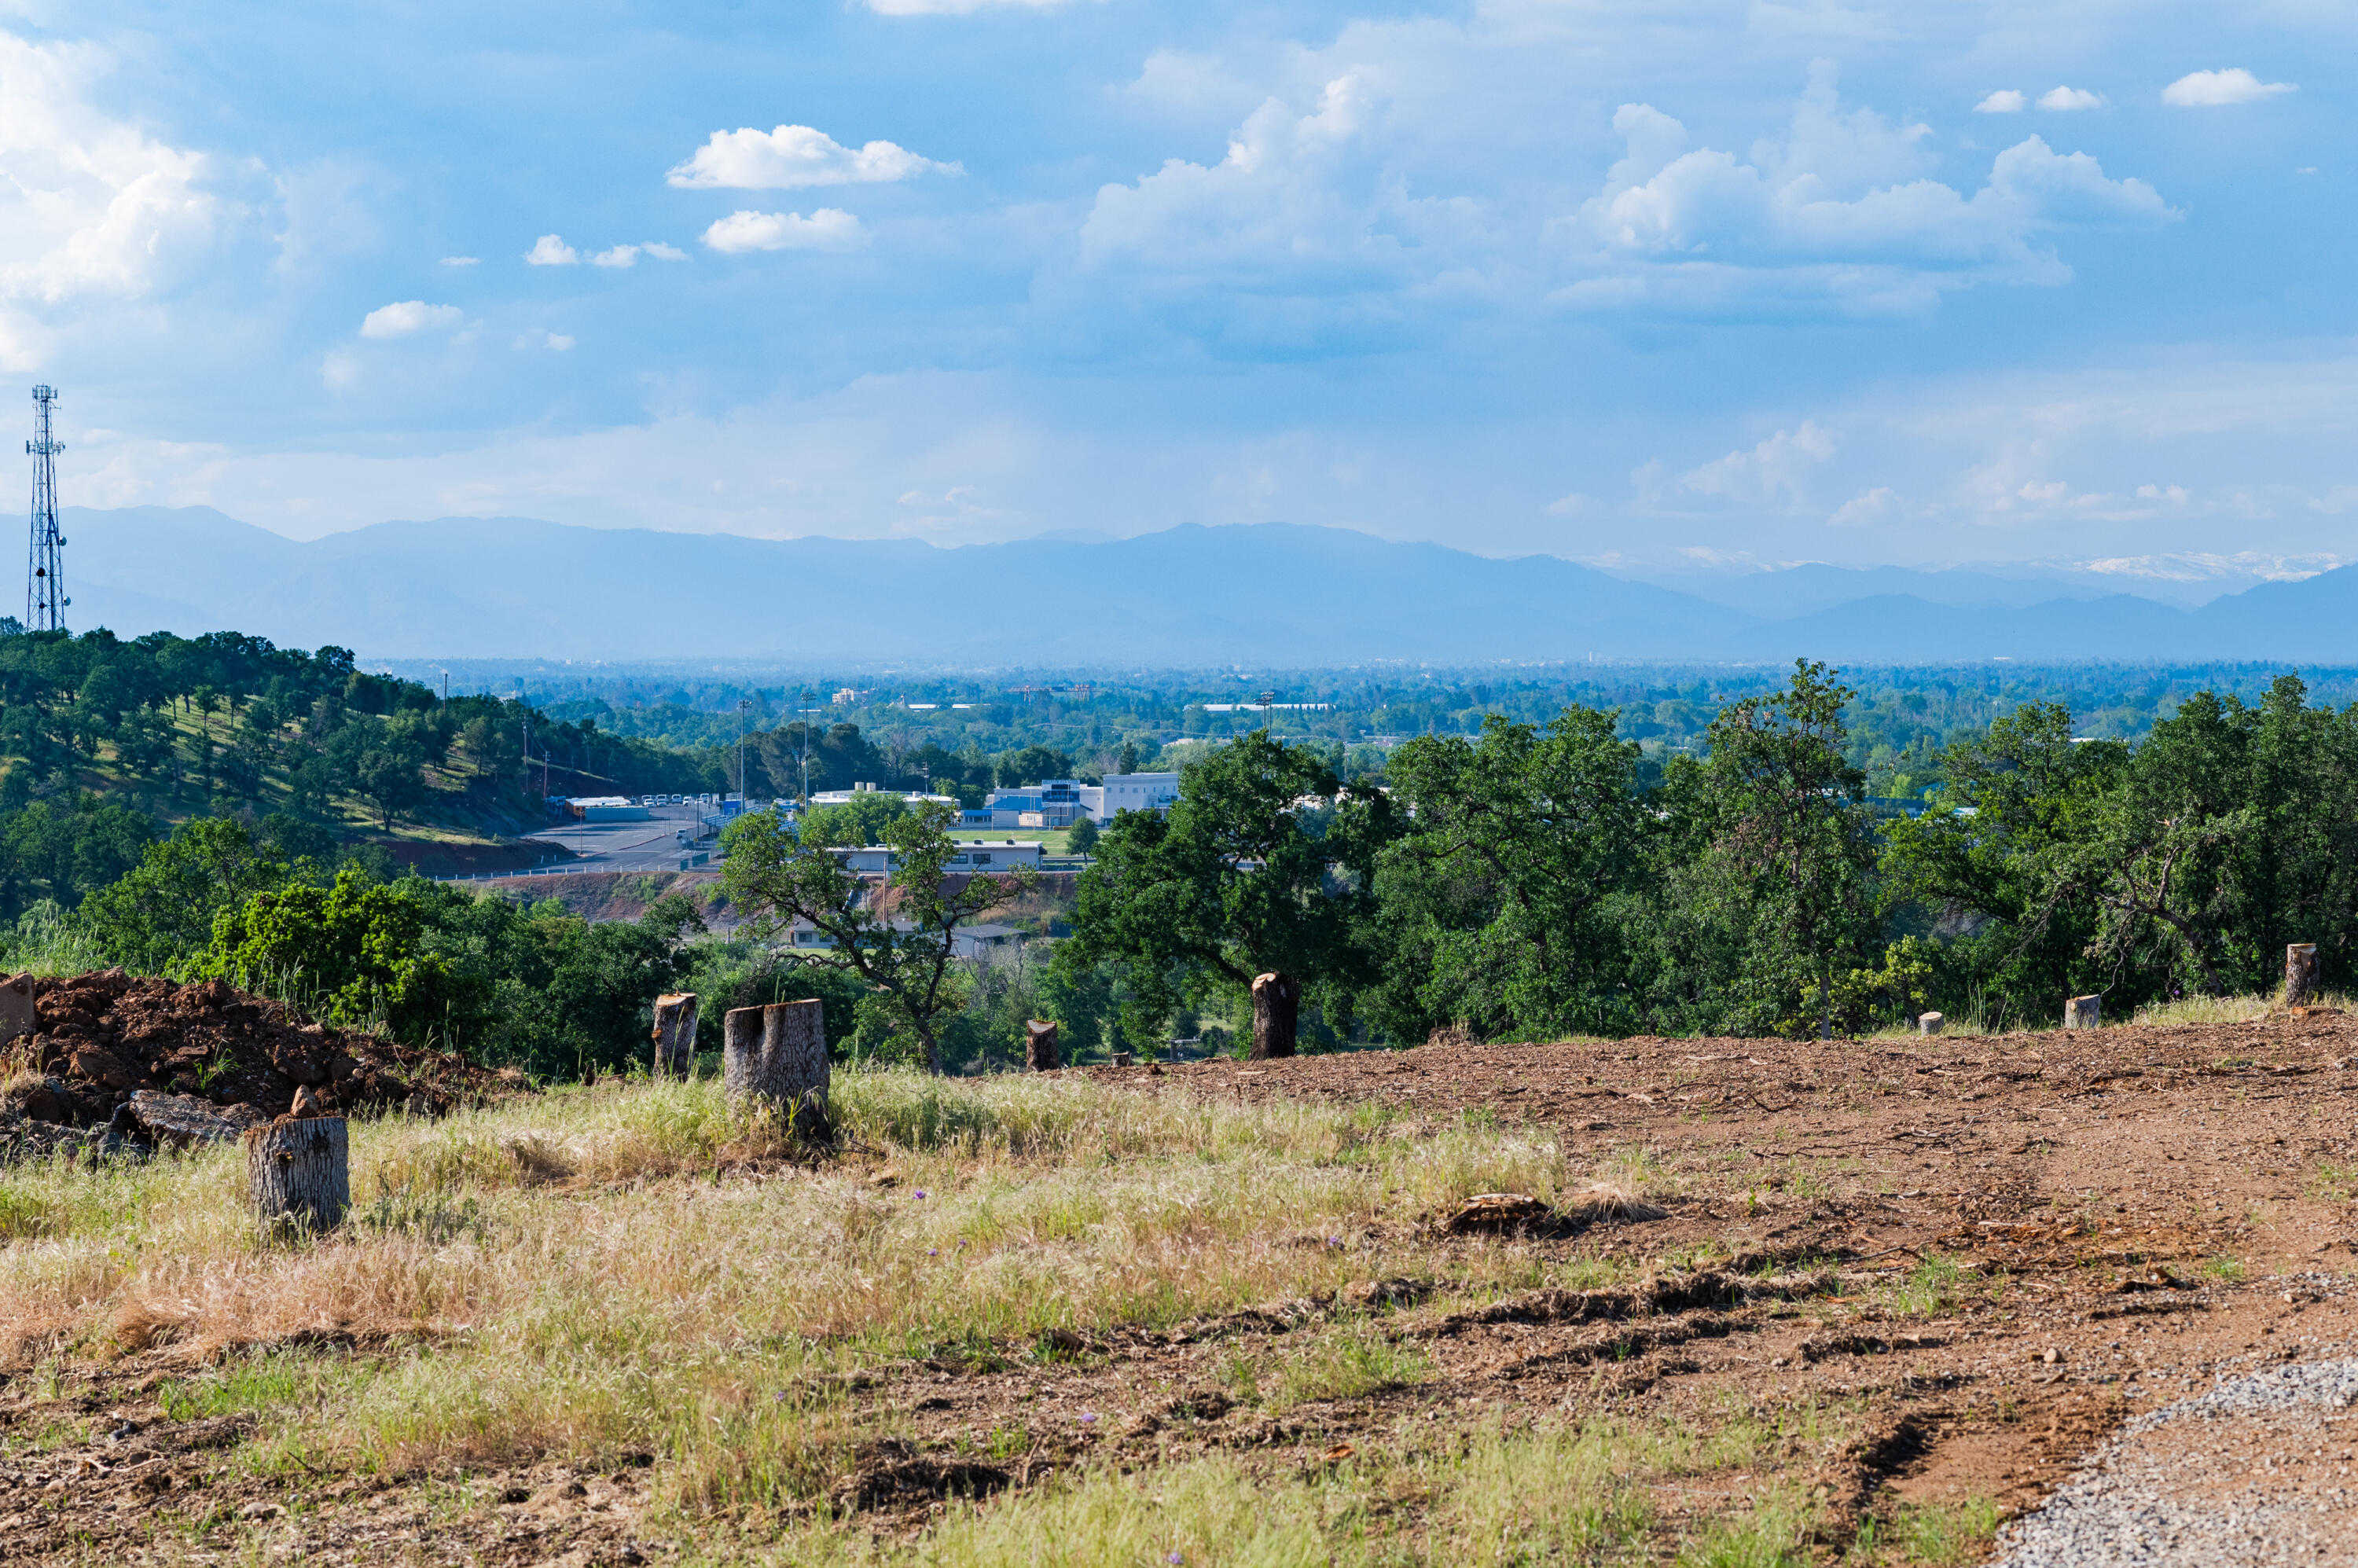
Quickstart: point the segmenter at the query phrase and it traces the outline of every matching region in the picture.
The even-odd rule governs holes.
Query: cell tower
[[[52,438],[51,407],[58,395],[54,388],[42,384],[32,389],[37,413],[36,438],[27,443],[27,451],[35,457],[31,507],[26,630],[35,632],[66,630],[62,611],[71,601],[64,593],[61,551],[66,541],[59,529],[54,458],[64,448]]]

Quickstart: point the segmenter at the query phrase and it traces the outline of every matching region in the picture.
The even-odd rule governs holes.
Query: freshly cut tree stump
[[[2101,997],[2094,995],[2069,998],[2064,1011],[2063,1027],[2068,1030],[2099,1028],[2101,1017]]]
[[[1026,1058],[1029,1068],[1034,1071],[1056,1070],[1062,1066],[1057,1024],[1050,1021],[1028,1020],[1026,1023]]]
[[[826,1044],[821,1001],[814,999],[731,1010],[724,1017],[723,1082],[731,1098],[763,1100],[777,1107],[795,1140],[812,1145],[833,1141],[828,1099],[830,1065]]]
[[[339,1226],[350,1206],[348,1128],[344,1117],[287,1117],[248,1130],[244,1134],[251,1200],[258,1219],[267,1226],[289,1224],[317,1235]]]
[[[1918,1016],[1917,1024],[1920,1035],[1932,1035],[1941,1033],[1944,1028],[1945,1021],[1944,1015],[1937,1011],[1929,1011]]]
[[[1300,988],[1297,980],[1291,977],[1273,972],[1258,975],[1251,984],[1252,1019],[1251,1059],[1260,1060],[1293,1056],[1295,1053]]]
[[[698,1015],[698,993],[665,993],[654,1001],[653,1038],[654,1045],[653,1076],[686,1076],[692,1064]]]
[[[2309,1005],[2314,999],[2319,968],[2316,944],[2303,943],[2288,945],[2285,964],[2285,1002],[2288,1007]]]

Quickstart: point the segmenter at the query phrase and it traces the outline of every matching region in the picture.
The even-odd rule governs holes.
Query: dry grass
[[[390,1468],[650,1447],[680,1457],[688,1495],[783,1502],[808,1465],[750,1439],[791,1409],[799,1444],[849,1441],[843,1416],[812,1391],[846,1368],[978,1342],[1027,1344],[1049,1329],[1155,1324],[1323,1290],[1427,1261],[1370,1238],[1484,1190],[1514,1189],[1556,1200],[1581,1182],[1546,1135],[1491,1129],[1417,1127],[1367,1108],[1239,1107],[1021,1076],[952,1082],[886,1071],[839,1076],[836,1108],[853,1140],[884,1153],[902,1179],[879,1190],[857,1159],[817,1169],[778,1162],[775,1127],[731,1108],[713,1083],[618,1086],[532,1098],[429,1123],[394,1117],[353,1128],[355,1217],[335,1239],[300,1249],[262,1245],[245,1221],[235,1150],[91,1170],[60,1163],[0,1175],[0,1353],[114,1356],[167,1346],[196,1365],[281,1344],[326,1340],[395,1350],[330,1400],[334,1415],[284,1427],[282,1457]],[[1541,1271],[1526,1249],[1504,1246],[1471,1254],[1457,1287],[1494,1292],[1533,1284]]]
[[[355,1215],[335,1237],[305,1248],[264,1245],[244,1218],[237,1150],[93,1169],[65,1164],[0,1171],[0,1353],[16,1366],[140,1356],[172,1374],[156,1396],[173,1419],[245,1413],[259,1419],[237,1462],[298,1489],[348,1472],[447,1478],[545,1460],[588,1466],[652,1454],[657,1493],[644,1525],[683,1562],[1037,1567],[1106,1563],[1374,1564],[1790,1561],[1809,1509],[1768,1487],[1699,1518],[1654,1511],[1682,1476],[1812,1467],[1857,1431],[1856,1410],[1730,1408],[1707,1424],[1552,1414],[1511,1426],[1484,1408],[1443,1423],[1365,1429],[1357,1448],[1305,1471],[1223,1454],[1121,1471],[1087,1465],[982,1503],[954,1502],[920,1535],[883,1539],[828,1503],[860,1444],[909,1432],[903,1403],[860,1396],[847,1374],[924,1355],[1018,1361],[1059,1330],[1153,1325],[1397,1274],[1437,1278],[1444,1305],[1552,1284],[1590,1288],[1645,1270],[1645,1259],[1565,1258],[1514,1238],[1434,1245],[1421,1223],[1482,1192],[1518,1191],[1611,1224],[1711,1186],[1713,1174],[1647,1146],[1572,1156],[1549,1132],[1476,1118],[1440,1124],[1372,1105],[1228,1104],[1029,1075],[952,1081],[893,1071],[838,1074],[833,1101],[852,1152],[817,1166],[787,1160],[774,1124],[731,1108],[713,1083],[611,1084],[426,1121],[396,1117],[353,1125]],[[1290,1335],[1238,1340],[1224,1372],[1238,1403],[1270,1419],[1422,1388],[1436,1377],[1432,1351],[1381,1314],[1343,1314]]]
[[[2223,997],[2192,996],[2137,1008],[2129,1022],[2141,1025],[2234,1024],[2259,1022],[2285,1011],[2281,988],[2274,993]],[[2337,993],[2321,993],[2313,998],[2312,1005],[2349,1011],[2351,1000]]]
[[[1101,1564],[1245,1564],[1288,1568],[1373,1568],[1642,1561],[1657,1557],[1660,1529],[1649,1489],[1664,1481],[1779,1457],[1823,1454],[1858,1424],[1852,1414],[1804,1409],[1790,1428],[1738,1412],[1710,1434],[1665,1421],[1542,1421],[1511,1430],[1494,1423],[1424,1444],[1360,1453],[1312,1475],[1277,1480],[1222,1455],[1131,1473],[1087,1469],[1025,1494],[982,1505],[955,1504],[938,1526],[910,1542],[879,1542],[859,1529],[813,1528],[764,1549],[716,1541],[686,1561],[815,1565],[905,1564],[912,1568],[1096,1568]],[[1801,1564],[1812,1504],[1778,1492],[1725,1517],[1672,1552],[1681,1564]]]

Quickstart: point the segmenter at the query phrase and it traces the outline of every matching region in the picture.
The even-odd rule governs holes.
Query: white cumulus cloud
[[[650,242],[640,247],[645,254],[655,259],[669,262],[684,262],[689,259],[688,254],[684,250],[663,242]]]
[[[2059,84],[2042,95],[2038,102],[2039,109],[2053,112],[2070,112],[2099,109],[2106,105],[2107,101],[2102,94],[2090,91]]]
[[[1356,272],[1394,272],[1401,244],[1391,231],[1401,214],[1374,185],[1360,137],[1378,105],[1367,81],[1356,72],[1325,82],[1314,109],[1304,114],[1275,97],[1263,103],[1235,131],[1221,160],[1206,166],[1175,158],[1131,184],[1101,187],[1081,232],[1081,255],[1087,266],[1123,262],[1160,272],[1214,272],[1243,277],[1317,272],[1338,283]]]
[[[138,298],[157,293],[185,279],[211,247],[228,213],[206,183],[211,169],[202,154],[168,146],[92,106],[86,92],[111,64],[104,52],[85,44],[37,44],[0,33],[0,366],[25,368],[39,360],[34,343],[65,309],[93,297]]]
[[[2180,107],[2214,107],[2244,104],[2298,91],[2295,83],[2261,81],[2248,70],[2240,67],[2216,70],[2194,70],[2166,86],[2161,96],[2166,104]]]
[[[386,305],[369,312],[363,319],[359,333],[363,338],[382,340],[409,336],[425,330],[452,329],[464,320],[464,313],[458,307],[427,303],[421,300],[407,300]]]
[[[524,257],[527,265],[541,266],[577,265],[580,259],[579,254],[557,234],[550,233],[539,237],[533,247]]]
[[[1894,490],[1887,486],[1878,486],[1863,492],[1842,505],[1827,520],[1829,525],[1841,527],[1867,526],[1888,521],[1898,513],[1899,498]]]
[[[1811,472],[1834,456],[1838,445],[1834,435],[1812,421],[1806,420],[1791,430],[1781,429],[1748,450],[1737,450],[1688,471],[1680,479],[1681,487],[1688,492],[1734,502],[1798,504],[1805,501]]]
[[[751,128],[713,132],[707,145],[666,174],[668,184],[687,189],[770,189],[900,181],[925,172],[959,173],[960,165],[933,161],[889,141],[872,140],[857,148],[845,146],[825,133],[806,125],[782,124],[768,133]]]
[[[440,258],[439,265],[449,267],[460,268],[478,265],[481,258],[469,255],[450,255]]]
[[[2022,112],[2027,106],[2028,100],[2022,92],[2011,89],[1992,91],[1974,105],[1975,112],[1985,114],[2010,114]]]
[[[610,268],[627,268],[635,265],[641,250],[640,245],[620,244],[590,256],[591,265]]]
[[[791,212],[779,213],[741,210],[709,225],[702,238],[708,248],[725,254],[795,249],[840,250],[854,248],[865,242],[866,232],[856,217],[841,210],[822,208],[806,216]]]
[[[1684,125],[1648,104],[1624,105],[1613,121],[1629,150],[1611,169],[1604,190],[1583,205],[1568,234],[1592,247],[1585,259],[1599,274],[1557,291],[1560,303],[1592,309],[1655,305],[1707,312],[1825,298],[1852,310],[1887,311],[1926,308],[1943,290],[1986,282],[2061,285],[2071,272],[2041,239],[2052,230],[2093,225],[2152,225],[2179,217],[2151,186],[2137,178],[2111,179],[2089,154],[2059,154],[2037,135],[1998,153],[1981,189],[1969,194],[1932,178],[1924,127],[1893,124],[1867,109],[1844,114],[1834,102],[1831,72],[1816,70],[1786,139],[1756,144],[1749,157],[1690,144]]]

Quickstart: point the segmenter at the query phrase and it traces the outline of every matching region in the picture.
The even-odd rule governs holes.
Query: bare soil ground
[[[1445,1046],[1278,1061],[1074,1070],[1141,1094],[1387,1104],[1444,1128],[1472,1119],[1541,1125],[1618,1173],[1617,1192],[1487,1229],[1410,1212],[1350,1233],[1308,1230],[1284,1244],[1347,1255],[1419,1248],[1422,1271],[1186,1323],[971,1346],[881,1366],[849,1380],[852,1405],[890,1413],[894,1436],[861,1442],[828,1485],[882,1551],[915,1542],[962,1498],[1005,1503],[1082,1466],[1143,1472],[1224,1454],[1274,1486],[1342,1475],[1363,1457],[1549,1417],[1615,1417],[1709,1432],[1742,1411],[1769,1423],[1736,1461],[1651,1483],[1638,1554],[1671,1556],[1702,1522],[1777,1490],[1810,1500],[1792,1561],[1973,1561],[1988,1555],[1990,1525],[2033,1509],[2125,1420],[2238,1373],[2358,1344],[2358,1026],[2323,1013],[2247,1024],[1835,1043],[1683,1039]],[[170,1405],[177,1370],[163,1351],[16,1374],[0,1385],[0,1563],[212,1559],[584,1564],[760,1554],[766,1535],[684,1534],[649,1511],[652,1455],[481,1471],[308,1476],[229,1462],[265,1434],[250,1417],[200,1417]],[[1336,1397],[1269,1398],[1297,1350],[1353,1325],[1377,1333],[1396,1370]],[[1511,1291],[1472,1302],[1439,1287],[1458,1261],[1509,1244],[1595,1271],[1597,1288]],[[2299,1456],[2324,1487],[2350,1487],[2348,1443]],[[1908,1519],[1977,1517],[1959,1541],[1906,1543]],[[1414,1490],[1394,1487],[1379,1508],[1413,1511]],[[714,1179],[797,1179],[791,1170]]]

